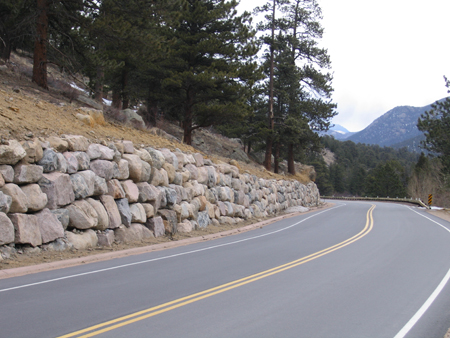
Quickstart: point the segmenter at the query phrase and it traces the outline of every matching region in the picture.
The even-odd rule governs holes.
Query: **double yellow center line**
[[[354,236],[342,242],[312,254],[268,270],[212,288],[181,298],[125,316],[80,330],[60,337],[58,338],[79,337],[92,337],[157,315],[195,302],[227,291],[256,281],[270,276],[295,267],[325,255],[342,248],[360,239],[368,234],[373,229],[373,218],[372,213],[376,205],[371,205],[366,216],[366,223],[364,229]]]

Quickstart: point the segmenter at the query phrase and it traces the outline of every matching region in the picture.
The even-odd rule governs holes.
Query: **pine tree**
[[[449,134],[450,126],[450,98],[445,99],[434,103],[431,110],[424,113],[418,120],[417,126],[419,130],[424,132],[426,138],[422,144],[423,148],[431,152],[439,157],[443,165],[443,169],[445,173],[450,174],[450,132]],[[450,81],[445,78],[447,88],[449,88],[449,94],[450,92]]]
[[[189,0],[180,10],[180,15],[178,21],[172,32],[175,42],[170,60],[171,64],[167,65],[168,75],[162,82],[163,91],[170,93],[171,100],[165,102],[164,109],[171,117],[180,121],[184,130],[183,143],[192,144],[192,133],[195,129],[229,121],[245,112],[245,100],[247,95],[245,82],[252,81],[253,73],[256,69],[256,63],[251,61],[257,50],[253,39],[254,33],[249,26],[251,14],[247,13],[238,16],[236,11],[237,1],[205,0]]]

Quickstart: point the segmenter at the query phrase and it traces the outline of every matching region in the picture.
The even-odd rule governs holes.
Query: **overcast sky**
[[[449,95],[443,77],[445,75],[450,78],[450,27],[449,23],[450,13],[450,0],[379,0],[375,1],[361,0],[318,0],[324,16],[322,23],[325,33],[322,42],[323,47],[327,48],[332,62],[332,71],[334,75],[333,85],[334,89],[333,99],[338,106],[339,115],[333,119],[333,123],[342,125],[350,131],[362,130],[378,117],[397,106],[404,105],[422,107]],[[251,0],[241,0],[241,7],[251,10],[257,3]]]

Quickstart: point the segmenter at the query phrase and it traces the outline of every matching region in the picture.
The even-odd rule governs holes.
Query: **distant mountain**
[[[406,147],[411,151],[417,152],[422,150],[419,147],[420,142],[424,137],[423,133],[418,130],[417,125],[418,118],[426,111],[431,110],[431,104],[424,107],[400,106],[393,109],[378,118],[363,130],[352,135],[347,139],[356,143],[375,144],[382,146],[390,146],[396,148]]]
[[[335,139],[340,140],[345,140],[352,135],[356,133],[352,132],[350,132],[344,127],[340,125],[336,124],[327,131],[328,132],[323,133],[323,135],[329,135],[334,137]]]

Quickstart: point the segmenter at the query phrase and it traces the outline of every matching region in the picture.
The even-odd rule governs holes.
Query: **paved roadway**
[[[286,219],[253,231],[187,246],[75,267],[0,280],[0,337],[240,337],[396,337],[442,338],[450,325],[450,286],[446,282],[450,275],[450,223],[434,217],[415,207],[388,203],[338,202],[335,207]]]

